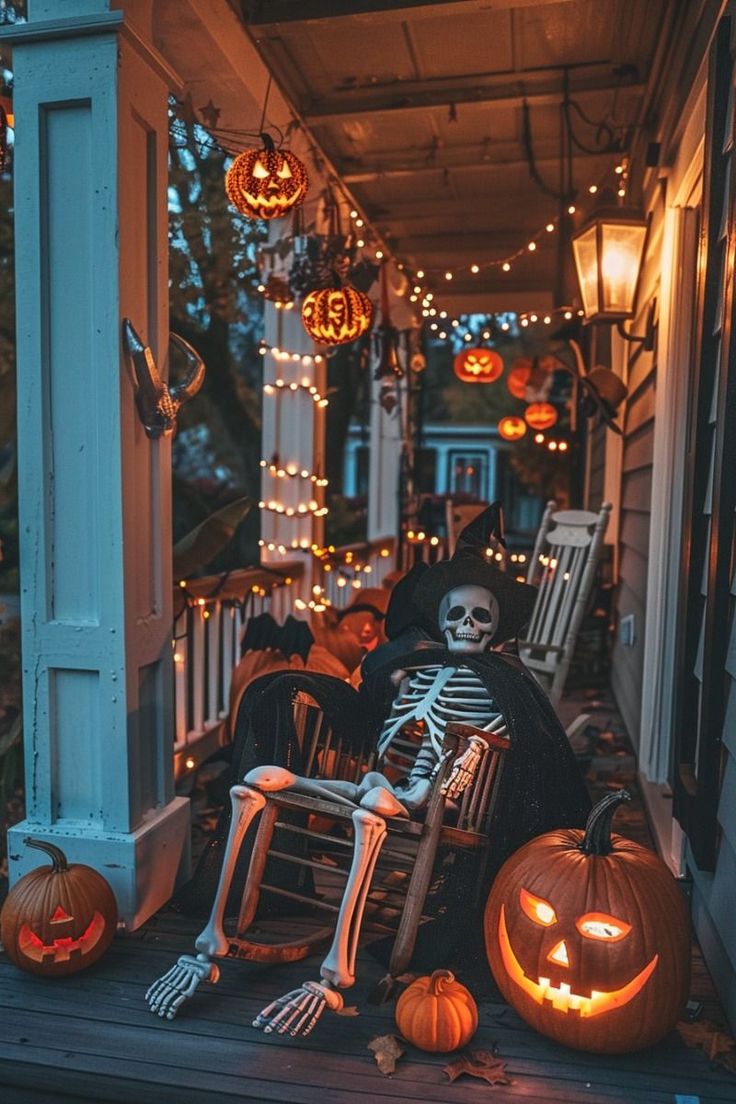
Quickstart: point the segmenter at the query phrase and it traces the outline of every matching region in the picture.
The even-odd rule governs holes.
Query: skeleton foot
[[[220,979],[219,967],[203,955],[194,956],[182,955],[171,969],[149,987],[145,997],[151,1011],[163,1018],[173,1019],[184,1001],[192,997],[200,983],[206,980],[214,984]]]
[[[253,1026],[262,1030],[266,1033],[273,1033],[306,1036],[312,1031],[326,1007],[331,1011],[339,1012],[343,1007],[343,998],[336,990],[321,982],[305,982],[303,986],[279,998],[266,1007],[253,1022]]]

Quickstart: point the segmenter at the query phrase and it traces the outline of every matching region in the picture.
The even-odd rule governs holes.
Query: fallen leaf
[[[677,1029],[682,1039],[688,1047],[702,1048],[710,1059],[714,1060],[715,1056],[733,1049],[734,1041],[730,1035],[721,1030],[720,1026],[707,1019],[692,1023],[684,1021],[678,1022]]]
[[[714,1065],[719,1067],[736,1076],[736,1049],[732,1048],[727,1050],[714,1054],[711,1059]]]
[[[491,1052],[483,1050],[476,1050],[459,1055],[460,1057],[443,1068],[451,1083],[464,1074],[484,1080],[491,1085],[511,1085],[511,1080],[506,1074],[506,1063],[494,1056]]]
[[[383,1074],[389,1076],[395,1072],[397,1060],[406,1052],[400,1037],[390,1034],[374,1037],[368,1044],[368,1049],[373,1052],[377,1066]]]
[[[357,1006],[346,1006],[342,1008],[335,1010],[336,1014],[342,1016],[352,1017],[359,1016],[360,1014]]]

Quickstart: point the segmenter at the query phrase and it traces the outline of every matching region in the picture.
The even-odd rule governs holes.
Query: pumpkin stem
[[[46,853],[52,859],[53,869],[53,873],[62,873],[68,870],[68,864],[65,854],[56,846],[48,842],[27,837],[23,841],[25,846],[38,849]]]
[[[429,991],[431,995],[436,996],[441,993],[445,986],[455,980],[454,974],[448,970],[440,969],[433,972],[430,979]]]
[[[611,832],[612,819],[620,803],[631,801],[631,796],[626,790],[622,789],[607,794],[594,806],[587,820],[583,839],[579,848],[587,855],[607,855],[612,851]]]
[[[268,132],[262,132],[259,136],[266,152],[271,153],[275,153],[275,146],[273,138]]]

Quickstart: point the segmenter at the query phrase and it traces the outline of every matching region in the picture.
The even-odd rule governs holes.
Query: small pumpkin
[[[308,190],[308,178],[305,166],[292,152],[284,150],[277,151],[269,135],[265,134],[261,137],[265,146],[261,149],[248,149],[237,155],[225,176],[225,186],[229,201],[239,212],[250,218],[268,220],[285,216],[303,203]]]
[[[611,818],[621,802],[630,799],[625,790],[607,794],[591,811],[585,829],[559,829],[535,838],[512,855],[497,874],[486,907],[484,922],[487,956],[499,989],[524,1020],[538,1031],[568,1046],[600,1053],[623,1053],[651,1046],[672,1029],[688,996],[690,951],[689,921],[684,899],[669,869],[651,850],[611,832]]]
[[[464,382],[475,383],[490,383],[496,381],[503,372],[504,364],[502,357],[493,349],[479,347],[461,350],[454,359],[453,366],[454,372],[457,378]]]
[[[558,420],[558,413],[555,407],[551,403],[545,402],[536,402],[527,406],[524,415],[527,424],[536,431],[546,430],[554,426]]]
[[[106,879],[92,868],[82,864],[68,864],[64,853],[52,843],[27,838],[25,845],[44,851],[52,859],[52,865],[38,867],[23,876],[9,892],[0,917],[0,937],[10,961],[25,971],[50,977],[66,976],[81,971],[96,962],[111,943],[117,927],[117,908],[114,895]]]
[[[478,1028],[478,1012],[476,1003],[467,988],[457,981],[449,970],[436,970],[429,976],[422,977],[413,982],[399,997],[395,1011],[396,1022],[400,1032],[410,1043],[427,1052],[447,1052],[455,1050],[467,1044]]]
[[[370,328],[373,308],[370,299],[363,293],[349,286],[338,288],[324,288],[311,291],[304,299],[301,314],[305,329],[315,342],[325,345],[338,345],[354,341]]]
[[[498,430],[499,434],[504,440],[513,441],[520,439],[527,433],[527,424],[523,418],[517,416],[509,415],[501,419],[498,424]]]

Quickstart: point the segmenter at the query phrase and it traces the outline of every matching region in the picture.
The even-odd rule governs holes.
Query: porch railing
[[[240,658],[240,641],[245,624],[250,617],[269,611],[280,622],[290,612],[292,600],[291,586],[303,576],[304,568],[302,562],[286,562],[271,570],[263,566],[234,571],[225,576],[206,577],[187,581],[185,589],[177,588],[174,598],[176,612],[173,636],[174,662],[175,772],[177,776],[201,761],[227,739],[223,728],[229,712],[229,696],[232,673]]]

